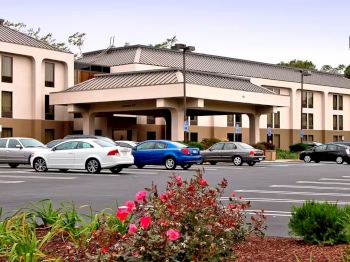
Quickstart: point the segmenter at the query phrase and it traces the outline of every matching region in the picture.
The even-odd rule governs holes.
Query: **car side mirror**
[[[56,147],[54,147],[50,150],[52,151],[56,151]]]
[[[136,146],[132,148],[132,150],[137,151],[137,146]]]
[[[23,147],[21,145],[17,144],[16,147],[17,148],[22,149]]]
[[[209,151],[212,151],[212,148],[208,148]]]

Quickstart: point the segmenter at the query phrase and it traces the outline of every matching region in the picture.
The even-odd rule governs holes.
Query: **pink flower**
[[[116,213],[116,217],[121,221],[123,221],[128,217],[129,213],[126,209],[120,208],[118,208],[118,211]]]
[[[206,180],[205,179],[201,179],[200,184],[202,186],[207,186],[208,184]]]
[[[236,195],[235,192],[232,192],[231,195],[233,197],[237,196]]]
[[[177,176],[176,178],[177,182],[181,183],[182,181],[182,177],[181,176]]]
[[[139,201],[141,201],[145,199],[146,198],[146,194],[148,194],[144,191],[139,191],[136,195],[136,199]]]
[[[163,193],[162,194],[161,193],[159,197],[162,202],[165,202],[166,200],[166,195],[167,194]]]
[[[142,217],[140,218],[140,222],[141,228],[145,230],[146,229],[150,226],[151,222],[151,217],[147,216],[146,217]]]
[[[171,229],[169,229],[166,233],[166,234],[168,238],[168,240],[172,240],[173,241],[177,240],[180,236],[180,234],[177,230]]]
[[[230,202],[227,206],[228,209],[233,209],[233,204],[231,203]]]
[[[128,232],[129,234],[133,234],[137,232],[137,226],[134,224],[130,224],[129,227]]]
[[[135,202],[133,201],[126,201],[125,204],[126,207],[127,205],[127,210],[128,212],[132,211],[132,210],[135,206]]]

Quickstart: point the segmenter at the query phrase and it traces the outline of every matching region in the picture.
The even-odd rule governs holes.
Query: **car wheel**
[[[310,163],[311,161],[311,156],[307,155],[305,155],[303,159],[305,161],[303,162]],[[315,162],[316,162],[316,161],[315,160]]]
[[[91,159],[89,159],[86,163],[86,168],[87,172],[92,174],[96,174],[100,173],[101,169],[101,166],[98,160],[93,158]]]
[[[137,165],[135,166],[139,169],[142,169],[145,165]]]
[[[216,165],[218,163],[213,161],[212,161],[208,162],[212,165]]]
[[[176,167],[176,160],[172,157],[168,157],[167,159],[166,157],[165,164],[166,169],[170,170],[174,170]]]
[[[115,168],[111,168],[110,170],[113,174],[117,174],[121,172],[123,168],[121,167],[117,167]]]
[[[45,172],[47,171],[47,167],[46,162],[43,158],[36,158],[34,161],[33,166],[35,170],[35,171],[40,172]]]
[[[253,166],[257,163],[255,161],[251,161],[249,162],[248,163],[249,166]]]
[[[343,164],[344,160],[343,161],[343,157],[339,156],[336,158],[336,163],[339,164]]]
[[[17,168],[19,164],[8,163],[10,164],[8,165],[12,168]]]
[[[233,159],[233,164],[236,166],[241,166],[243,163],[243,161],[241,157],[239,156],[235,156]]]
[[[189,169],[192,165],[193,164],[184,164],[186,165],[181,165],[181,167],[185,170]]]
[[[65,173],[69,170],[67,169],[59,169],[60,172]]]

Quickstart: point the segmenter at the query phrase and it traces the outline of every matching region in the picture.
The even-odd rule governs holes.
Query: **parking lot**
[[[136,192],[150,186],[153,180],[161,192],[164,188],[168,177],[174,173],[182,176],[184,180],[192,177],[196,169],[200,168],[204,170],[204,176],[210,185],[215,185],[223,178],[228,179],[228,187],[222,201],[226,201],[233,190],[237,196],[241,196],[252,203],[250,211],[265,209],[269,228],[267,234],[272,235],[285,236],[289,233],[287,226],[292,205],[298,205],[308,199],[315,199],[319,201],[337,201],[341,205],[350,204],[350,165],[340,165],[333,163],[305,163],[297,162],[262,162],[253,167],[245,165],[237,167],[230,164],[225,164],[194,166],[188,170],[176,169],[175,171],[165,170],[163,166],[147,166],[143,169],[131,168],[125,169],[119,174],[113,174],[108,171],[103,171],[99,174],[88,174],[84,172],[74,172],[62,173],[54,171],[39,174],[27,166],[20,166],[16,169],[12,169],[5,165],[0,166],[0,207],[4,208],[5,212],[11,212],[32,202],[43,199],[51,199],[57,204],[63,201],[74,201],[77,206],[90,205],[97,211],[106,208],[116,208],[116,200],[122,206],[126,200],[134,199]]]

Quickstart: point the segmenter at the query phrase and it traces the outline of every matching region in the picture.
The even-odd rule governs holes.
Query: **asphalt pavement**
[[[61,173],[54,170],[44,173],[37,173],[29,167],[23,166],[13,169],[4,165],[0,166],[0,205],[6,213],[10,213],[33,202],[44,199],[52,199],[57,206],[61,202],[74,202],[76,206],[91,205],[96,212],[106,208],[116,209],[116,203],[123,205],[125,201],[134,199],[137,192],[151,185],[152,181],[157,184],[160,191],[164,190],[168,177],[174,173],[188,179],[193,176],[198,168],[204,169],[204,177],[212,187],[225,178],[229,181],[225,196],[221,200],[225,203],[233,190],[237,197],[241,196],[245,199],[251,201],[249,212],[264,209],[267,219],[268,229],[266,234],[277,236],[288,236],[288,222],[291,215],[291,205],[301,205],[305,200],[312,199],[320,201],[334,201],[341,205],[350,204],[350,165],[346,164],[340,165],[333,163],[322,163],[284,162],[269,162],[259,163],[252,167],[245,165],[236,167],[231,164],[225,164],[194,166],[189,170],[183,170],[179,168],[173,171],[165,170],[164,166],[149,166],[142,169],[132,168],[125,169],[119,174],[111,174],[108,169],[100,174],[92,175],[82,171],[76,171]]]

